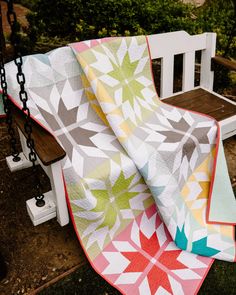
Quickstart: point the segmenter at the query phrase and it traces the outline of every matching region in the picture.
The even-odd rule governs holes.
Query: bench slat
[[[32,138],[34,139],[35,147],[34,149],[37,155],[41,161],[45,166],[47,166],[64,158],[66,154],[62,147],[60,145],[52,135],[42,127],[33,120],[32,121],[31,119],[33,132],[32,133]],[[26,133],[24,129],[25,118],[21,111],[16,107],[16,106],[12,105],[12,110],[14,119],[17,125],[26,137]]]
[[[211,71],[211,58],[215,56],[216,44],[216,34],[214,33],[208,33],[206,36],[206,49],[202,50],[201,59],[201,65],[200,82],[200,86],[205,88],[209,90],[213,90],[214,73],[215,72]]]
[[[236,114],[236,105],[231,104],[230,102],[226,101],[215,95],[203,89],[199,88],[200,89],[195,89],[187,92],[164,99],[163,101],[169,104],[179,107],[198,112],[206,114],[215,118],[219,122],[232,116]]]
[[[173,87],[174,69],[174,57],[173,55],[169,55],[162,58],[161,63],[161,97],[167,97],[173,94]],[[165,82],[168,81],[168,83]]]
[[[188,91],[194,88],[194,82],[195,64],[195,52],[193,51],[189,52],[188,52],[183,55],[183,70],[182,87],[182,91]]]

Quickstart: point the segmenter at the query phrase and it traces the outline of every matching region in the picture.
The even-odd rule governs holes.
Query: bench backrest
[[[200,86],[204,87],[212,91],[213,83],[213,73],[211,70],[211,58],[215,56],[216,38],[216,33],[205,33],[191,36],[186,31],[178,31],[176,32],[165,33],[159,34],[149,35],[148,38],[151,56],[152,59],[161,59],[160,95],[161,99],[173,95],[174,67],[174,55],[183,54],[183,64],[182,87],[183,92],[194,89],[194,86],[196,51],[201,51],[200,80]]]
[[[176,55],[183,54],[182,92],[194,89],[195,68],[196,58],[196,52],[201,50],[200,80],[200,86],[204,87],[209,90],[212,90],[213,86],[213,73],[211,70],[211,58],[215,56],[216,38],[216,33],[205,33],[191,36],[186,31],[179,31],[175,32],[165,33],[149,35],[148,38],[151,56],[152,59],[160,59],[161,61],[160,89],[158,93],[162,99],[173,95],[174,71],[174,59]],[[18,85],[15,80],[16,68],[13,62],[10,70],[12,78],[10,82],[12,88],[18,89]],[[0,99],[0,115],[3,113]]]

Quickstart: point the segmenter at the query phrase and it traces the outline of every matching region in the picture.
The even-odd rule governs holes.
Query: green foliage
[[[197,11],[197,15],[195,33],[210,32],[217,32],[217,54],[230,57],[236,58],[236,3],[234,3],[234,0],[208,0],[206,4]],[[217,81],[214,86],[214,90],[222,92],[224,88],[235,84],[231,78],[230,79],[229,73],[226,69],[221,66],[217,66],[215,69],[215,81]]]
[[[30,39],[34,42],[42,37],[65,39],[71,41],[88,39],[109,36],[122,36],[148,34],[181,30],[185,30],[191,34],[194,34],[209,31],[213,31],[217,33],[218,39],[217,47],[218,53],[234,56],[236,49],[235,24],[235,19],[233,0],[208,0],[204,6],[200,8],[185,4],[178,0],[76,0],[35,0],[31,2],[31,12],[28,16],[29,26],[27,33]],[[27,0],[21,0],[21,1],[30,2]]]
[[[185,5],[181,1],[175,0],[90,0],[72,0],[58,1],[34,0],[35,4],[33,6],[32,13],[28,15],[28,20],[30,25],[28,34],[32,37],[43,35],[54,37],[66,38],[73,40],[80,40],[108,36],[135,35],[146,34],[178,30],[182,29],[193,32],[193,23],[190,21],[192,13],[193,7],[189,5]]]
[[[206,4],[197,11],[197,15],[195,33],[210,32],[217,32],[217,53],[221,55],[236,57],[236,11],[235,13],[236,6],[236,2],[234,5],[234,0],[208,0]]]
[[[69,35],[75,32],[76,25],[79,18],[82,1],[78,0],[59,0],[55,1],[51,0],[43,1],[45,0],[36,0],[34,4],[32,12],[27,17],[30,25],[29,28],[30,33],[36,34],[36,36],[43,34],[52,37],[59,36],[65,38],[69,33]]]
[[[74,0],[60,0],[56,1],[50,0],[18,0],[21,2],[31,3],[31,12],[28,16],[29,27],[24,36],[24,43],[27,51],[27,45],[32,53],[32,44],[48,44],[49,49],[71,42],[109,36],[125,36],[157,33],[184,30],[191,34],[195,34],[213,31],[217,33],[217,53],[226,56],[236,57],[236,16],[234,5],[234,0],[209,0],[200,8],[185,4],[179,0]],[[222,88],[228,80],[226,72],[220,71],[220,76],[218,80],[223,82],[216,87]]]

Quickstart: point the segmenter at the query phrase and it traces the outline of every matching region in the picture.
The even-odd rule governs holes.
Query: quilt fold
[[[74,43],[46,54],[31,55],[24,58],[23,68],[26,78],[26,85],[32,117],[53,134],[58,140],[68,155],[62,161],[68,205],[72,221],[79,240],[91,264],[99,274],[122,293],[131,295],[162,294],[196,294],[200,287],[212,263],[215,258],[234,262],[235,253],[234,228],[232,224],[219,224],[214,220],[234,223],[234,205],[228,179],[223,150],[217,142],[217,123],[210,118],[184,110],[175,108],[162,103],[157,96],[152,78],[147,40],[144,36],[123,38],[110,38]],[[13,61],[6,65],[9,93],[14,103],[19,106],[19,88],[15,79],[16,69]],[[222,197],[226,200],[225,207],[228,211],[218,208]],[[210,206],[213,210],[208,212],[209,194],[212,190]],[[214,222],[207,222],[207,212]],[[214,186],[210,187],[214,176]],[[215,180],[221,178],[221,184]]]
[[[221,259],[234,260],[235,253],[234,226],[224,227],[227,232],[221,232],[220,236],[212,232],[212,226],[208,223],[234,224],[236,219],[236,203],[230,183],[220,138],[217,122],[210,117],[167,105],[160,101],[156,93],[152,75],[148,43],[145,35],[136,37],[117,38],[71,44],[79,62],[108,121],[110,126],[120,142],[141,173],[153,196],[160,214],[172,237],[178,247],[201,255],[218,257]],[[224,235],[223,249],[227,245],[227,254],[219,251],[221,242]],[[221,166],[216,160],[220,158]],[[209,214],[209,221],[206,219]]]

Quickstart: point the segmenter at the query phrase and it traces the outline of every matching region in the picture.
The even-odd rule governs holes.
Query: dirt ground
[[[26,15],[29,11],[27,8],[22,6],[23,5],[18,4],[14,4],[14,10],[16,13],[18,22],[20,23],[22,27],[24,27],[28,25],[26,17]],[[7,9],[7,5],[5,2],[1,1],[1,5],[3,20],[3,30],[6,35],[10,33],[10,27],[8,23],[6,15]]]
[[[29,294],[34,290],[51,280],[56,278],[71,269],[84,263],[85,259],[83,252],[75,235],[71,224],[62,228],[55,219],[36,227],[33,226],[26,210],[26,200],[31,198],[35,195],[36,191],[34,187],[34,178],[31,168],[18,172],[10,173],[6,163],[5,159],[10,153],[7,131],[4,121],[4,119],[0,119],[0,221],[0,252],[4,255],[8,268],[8,275],[6,279],[0,283],[0,295],[21,294]],[[14,7],[18,20],[22,26],[27,26],[26,16],[28,9],[16,3]],[[6,35],[10,33],[10,29],[6,17],[6,3],[1,1],[2,12],[3,16],[3,30]],[[44,192],[50,190],[50,185],[49,180],[41,168],[40,170],[40,177],[44,188]]]
[[[5,258],[8,266],[8,275],[6,279],[0,283],[0,295],[21,294],[27,294],[54,278],[64,273],[74,267],[84,263],[85,259],[83,252],[76,237],[71,224],[62,228],[54,219],[36,227],[33,226],[30,219],[27,214],[25,201],[35,195],[34,178],[31,168],[13,173],[10,172],[6,164],[5,157],[10,154],[6,127],[3,119],[0,119],[0,221],[0,251]],[[43,186],[45,192],[50,189],[50,185],[49,180],[42,170],[40,170],[40,175]]]
[[[74,267],[82,265],[86,262],[85,257],[74,232],[71,224],[62,228],[54,219],[38,226],[34,228],[26,211],[25,201],[35,195],[34,181],[34,177],[30,168],[17,172],[11,173],[8,168],[6,163],[5,158],[10,153],[8,141],[7,129],[3,119],[0,119],[0,220],[0,251],[5,257],[8,267],[8,275],[6,279],[0,283],[0,295],[21,294],[31,294],[36,289],[48,282],[67,272]],[[226,157],[231,178],[236,174],[236,137],[224,141]],[[50,189],[49,179],[40,168],[40,176],[45,192]]]

